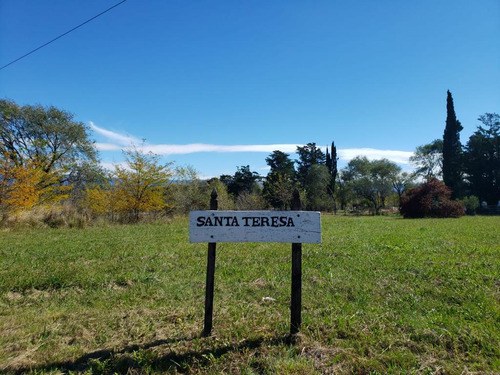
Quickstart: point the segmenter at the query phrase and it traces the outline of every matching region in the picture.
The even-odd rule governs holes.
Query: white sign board
[[[218,211],[190,211],[190,242],[209,242],[213,243],[222,242],[271,242],[294,243],[321,243],[321,224],[319,212],[301,211]]]

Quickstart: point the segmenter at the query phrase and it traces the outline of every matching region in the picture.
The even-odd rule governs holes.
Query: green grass
[[[9,373],[165,373],[307,374],[326,373],[347,373],[372,374],[497,373],[500,369],[500,217],[465,217],[458,219],[405,220],[394,217],[364,217],[322,216],[323,243],[303,245],[303,293],[301,334],[292,342],[288,336],[290,288],[291,247],[287,244],[218,244],[217,251],[213,337],[202,338],[207,245],[188,243],[188,222],[186,218],[177,219],[168,225],[107,226],[84,229],[45,229],[0,231],[0,372]]]

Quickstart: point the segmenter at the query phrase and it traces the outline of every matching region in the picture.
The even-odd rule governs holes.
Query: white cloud
[[[90,127],[113,143],[96,143],[96,148],[101,151],[114,151],[124,149],[128,149],[135,145],[139,145],[140,150],[145,153],[150,152],[160,155],[180,155],[205,152],[228,153],[233,153],[244,152],[271,153],[276,150],[289,153],[295,153],[298,146],[304,146],[301,144],[272,144],[242,145],[219,145],[199,143],[187,144],[183,145],[179,144],[145,144],[137,138],[130,136],[120,134],[97,126],[91,121]],[[405,164],[410,165],[409,159],[414,152],[394,150],[385,150],[370,148],[350,148],[337,150],[340,160],[346,162],[358,156],[364,156],[371,160],[381,159],[384,158],[399,164]]]
[[[413,152],[394,150],[384,150],[369,148],[354,148],[350,149],[339,149],[337,152],[341,161],[348,161],[358,156],[364,156],[371,160],[383,159],[384,158],[399,164],[410,164],[409,159],[413,154]]]
[[[99,134],[100,134],[109,140],[115,142],[119,144],[128,146],[132,144],[138,144],[142,141],[132,136],[127,135],[123,135],[103,128],[97,126],[90,120],[89,124],[92,129]],[[102,144],[105,145],[110,145],[108,144]]]
[[[258,145],[219,145],[196,143],[198,144],[174,145],[163,144],[153,145],[145,145],[143,150],[147,152],[151,151],[154,153],[162,155],[175,155],[205,152],[233,153],[236,152],[257,152],[270,153],[276,150],[279,150],[285,152],[295,152],[298,145],[296,144],[280,144]]]
[[[98,151],[111,151],[120,150],[124,148],[115,144],[107,143],[100,143],[96,142],[95,145]]]

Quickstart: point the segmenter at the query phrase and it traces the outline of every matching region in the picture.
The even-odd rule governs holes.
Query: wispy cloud
[[[114,144],[108,143],[102,143],[96,142],[95,144],[96,148],[100,151],[115,151],[123,149],[125,147]]]
[[[109,140],[123,146],[128,146],[133,144],[137,144],[142,143],[140,139],[127,135],[125,135],[105,129],[96,125],[90,120],[89,124],[92,129],[97,133],[103,136]],[[105,145],[101,147],[111,146],[107,143],[97,144],[100,145]],[[115,147],[119,147],[115,145]]]
[[[246,152],[269,153],[278,150],[285,152],[295,152],[297,147],[302,145],[292,144],[283,144],[251,145],[220,145],[197,143],[196,144],[176,145],[161,144],[155,145],[145,145],[144,149],[148,152],[151,151],[158,154],[165,155],[186,154],[204,152],[213,152],[225,153]]]
[[[399,164],[410,164],[409,159],[413,154],[413,152],[393,150],[385,150],[370,148],[352,148],[348,149],[341,149],[337,151],[337,152],[341,161],[348,161],[358,156],[364,156],[371,160],[383,159],[384,158]]]
[[[97,132],[109,140],[112,143],[96,143],[97,149],[101,151],[114,151],[139,145],[140,143],[140,150],[145,153],[150,152],[160,155],[181,155],[206,152],[227,153],[253,152],[254,153],[271,153],[276,150],[288,153],[295,153],[298,146],[303,146],[303,144],[268,144],[246,145],[219,145],[199,143],[187,144],[183,145],[177,144],[152,144],[144,143],[135,137],[120,134],[97,126],[90,121],[90,126]],[[413,154],[412,152],[395,150],[386,150],[370,148],[351,148],[336,150],[341,161],[347,162],[358,156],[364,156],[371,160],[373,160],[385,158],[399,164],[410,164],[409,159]]]

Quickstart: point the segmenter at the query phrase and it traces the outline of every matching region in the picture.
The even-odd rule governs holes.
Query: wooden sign
[[[217,191],[214,189],[211,194],[210,205],[210,211],[190,211],[190,242],[208,242],[206,283],[205,296],[205,312],[203,336],[207,337],[211,335],[213,320],[214,280],[217,242],[291,242],[292,252],[290,318],[290,335],[298,334],[301,325],[302,255],[302,243],[321,243],[321,233],[320,212],[301,211],[301,204],[299,191],[295,188],[291,204],[292,211],[218,211]]]
[[[190,242],[205,242],[209,243],[226,242],[269,242],[292,243],[321,243],[321,225],[320,212],[300,211],[213,211],[190,211]]]

